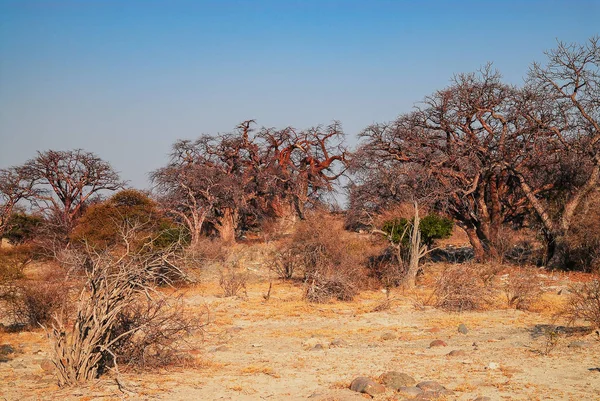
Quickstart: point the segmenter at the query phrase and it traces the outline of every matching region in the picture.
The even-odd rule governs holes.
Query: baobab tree
[[[534,63],[531,68],[524,92],[526,93],[520,109],[523,129],[522,134],[514,138],[513,143],[516,150],[506,161],[531,207],[541,223],[548,243],[548,264],[554,267],[563,267],[567,251],[565,237],[570,229],[577,211],[600,182],[600,38],[594,37],[585,44],[569,44],[559,43],[557,48],[546,53],[548,60],[546,65]]]
[[[391,123],[372,125],[361,133],[362,142],[358,153],[370,160],[362,165],[370,169],[381,160],[394,171],[404,171],[401,180],[408,178],[412,185],[403,185],[403,198],[422,198],[446,212],[466,231],[478,261],[497,254],[495,246],[500,225],[515,217],[521,204],[513,189],[509,172],[504,163],[503,154],[509,135],[514,129],[514,96],[516,89],[502,83],[499,74],[488,65],[478,73],[462,74],[455,77],[451,86],[428,97],[411,113],[403,115]],[[385,187],[398,193],[397,182],[385,173],[381,178],[388,183]],[[382,186],[370,182],[369,186],[381,190]]]
[[[113,191],[123,188],[125,184],[109,163],[101,159],[93,153],[78,149],[70,151],[58,151],[50,150],[38,153],[37,157],[30,160],[15,170],[19,177],[36,191],[31,199],[40,209],[59,221],[63,227],[69,230],[73,227],[74,220],[80,216],[86,204],[95,196],[104,191]]]
[[[25,180],[19,173],[18,169],[14,167],[6,169],[0,169],[0,240],[8,227],[10,219],[13,213],[15,208],[20,201],[28,199],[37,193],[36,192],[31,181]]]

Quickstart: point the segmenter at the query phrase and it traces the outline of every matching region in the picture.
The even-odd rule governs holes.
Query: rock
[[[319,343],[320,344],[316,344],[313,348],[309,349],[312,351],[320,351],[324,350],[324,346],[323,345]]]
[[[380,337],[380,339],[384,341],[393,340],[397,339],[397,335],[393,332],[384,332]]]
[[[591,345],[589,343],[582,341],[575,341],[568,344],[569,349],[570,348],[589,348]]]
[[[426,392],[438,392],[446,390],[446,388],[437,382],[435,381],[424,381],[419,383],[415,386]]]
[[[433,327],[433,328],[428,329],[425,331],[432,333],[436,333],[441,331],[441,329],[437,327]]]
[[[409,387],[401,387],[397,389],[397,393],[402,396],[404,397],[411,398],[418,396],[423,393],[423,390],[415,386],[411,386]]]
[[[479,396],[472,401],[491,401],[493,400],[489,397],[485,396]]]
[[[468,329],[466,325],[461,323],[458,327],[458,332],[466,335],[468,333]]]
[[[462,356],[466,356],[466,352],[462,350],[452,350],[446,355],[452,357]]]
[[[367,377],[358,377],[351,382],[350,389],[353,391],[367,394],[372,396],[386,392],[385,391],[385,387],[382,385],[374,381]]]
[[[7,355],[11,354],[15,352],[14,348],[9,344],[4,344],[0,345],[0,355]]]
[[[330,344],[330,347],[343,347],[348,345],[348,343],[344,340],[339,338],[335,338]]]
[[[490,362],[486,368],[486,369],[495,370],[500,368],[500,366],[499,364],[494,362]]]
[[[39,363],[42,370],[49,373],[54,371],[55,367],[55,366],[49,359],[45,359]]]
[[[442,340],[439,340],[439,339],[431,342],[429,346],[430,348],[437,347],[444,347],[448,345]]]
[[[396,390],[400,388],[408,387],[416,385],[416,380],[407,374],[395,371],[391,371],[382,374],[379,378],[379,381],[387,387]]]

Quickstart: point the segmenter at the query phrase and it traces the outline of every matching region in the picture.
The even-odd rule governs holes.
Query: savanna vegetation
[[[184,291],[202,283],[203,272],[216,269],[222,295],[247,299],[252,276],[265,286],[261,302],[268,303],[279,284],[301,289],[302,303],[319,304],[354,301],[363,291],[385,291],[373,311],[387,311],[403,297],[419,308],[431,307],[454,312],[508,308],[537,311],[545,293],[539,272],[586,272],[585,284],[572,284],[563,307],[555,308],[557,320],[600,329],[600,204],[600,38],[581,44],[562,44],[548,52],[545,64],[533,64],[522,86],[507,85],[492,65],[452,77],[450,85],[426,97],[410,112],[363,129],[356,149],[349,148],[340,122],[308,129],[259,127],[254,120],[243,121],[234,131],[174,142],[167,164],[150,173],[151,191],[131,189],[109,163],[87,150],[42,151],[24,164],[0,170],[0,233],[4,246],[0,250],[0,307],[5,331],[45,330],[52,351],[50,357],[60,387],[78,385],[111,372],[119,383],[121,371],[194,365],[186,341],[205,332],[212,323],[210,309],[189,311]],[[348,203],[344,209],[328,203],[333,192],[346,192]],[[260,252],[259,266],[247,266],[247,253]]]

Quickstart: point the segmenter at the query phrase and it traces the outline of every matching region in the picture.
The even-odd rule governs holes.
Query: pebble
[[[437,392],[446,390],[446,388],[439,383],[435,381],[424,381],[419,383],[415,386],[417,387],[424,391],[428,391]]]
[[[430,348],[437,347],[444,347],[448,345],[442,340],[439,340],[439,339],[431,342],[429,346]]]
[[[466,352],[462,350],[452,350],[446,355],[452,357],[462,356],[466,356]]]
[[[486,368],[486,369],[495,370],[499,368],[500,368],[500,366],[499,364],[494,362],[490,362]]]
[[[469,331],[466,325],[461,323],[458,327],[458,332],[466,335],[468,332]]]

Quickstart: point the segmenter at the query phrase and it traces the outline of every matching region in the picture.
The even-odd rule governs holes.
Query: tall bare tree
[[[517,157],[509,157],[507,161],[530,205],[541,222],[548,242],[548,257],[550,266],[561,267],[565,261],[566,244],[564,239],[572,224],[575,213],[593,190],[598,187],[600,179],[600,54],[599,37],[594,37],[584,44],[571,44],[559,43],[557,48],[547,52],[548,61],[546,65],[534,63],[531,68],[525,90],[527,94],[521,110],[527,128],[514,142],[520,151]]]
[[[109,163],[101,159],[93,153],[79,149],[69,151],[58,151],[50,150],[43,152],[38,152],[37,156],[16,169],[18,175],[32,187],[37,190],[33,199],[38,206],[58,220],[66,227],[72,228],[74,219],[80,216],[83,208],[95,195],[99,195],[103,191],[112,191],[123,188],[125,184]]]
[[[15,207],[22,200],[27,199],[36,194],[36,192],[31,181],[25,180],[18,170],[19,169],[12,167],[14,168],[0,169],[0,240],[8,227],[10,219]]]

